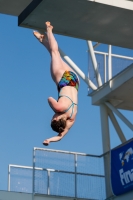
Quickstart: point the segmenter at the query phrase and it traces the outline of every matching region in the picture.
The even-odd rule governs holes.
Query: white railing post
[[[102,86],[102,82],[100,74],[98,70],[98,66],[95,54],[93,46],[91,41],[87,41],[87,42],[89,49],[92,61],[94,70],[96,77],[97,82],[99,87]]]
[[[34,179],[35,175],[35,148],[33,148],[33,171],[32,184],[32,200],[34,200],[34,193],[35,191],[34,190],[35,178]]]
[[[47,186],[47,194],[50,195],[50,170],[47,170],[48,179]]]
[[[74,157],[75,159],[75,198],[77,198],[77,155],[76,153]]]
[[[8,167],[8,191],[10,191],[10,164]]]
[[[112,47],[113,46],[109,45],[108,59],[108,80],[111,80],[112,78]]]
[[[109,129],[108,114],[106,106],[103,104],[100,105],[101,122],[102,138],[103,149],[103,153],[105,153],[109,151],[110,151],[110,138]],[[104,162],[105,176],[106,192],[107,198],[111,196],[112,196],[111,186],[110,177],[110,155],[108,154],[107,153],[104,157]]]
[[[107,73],[106,66],[107,68],[106,63],[106,54],[104,54],[104,83],[108,82],[107,81]]]

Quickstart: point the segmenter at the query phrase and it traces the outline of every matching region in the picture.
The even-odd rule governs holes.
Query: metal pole
[[[10,191],[10,164],[8,167],[8,191]]]
[[[34,180],[35,174],[35,147],[33,150],[33,171],[32,184],[32,200],[34,200],[34,191],[35,193],[34,188],[35,178]]]
[[[87,41],[88,46],[90,51],[90,53],[92,60],[93,65],[96,77],[97,82],[99,87],[103,84],[102,83],[101,77],[98,71],[98,66],[95,54],[92,43],[91,41]]]
[[[47,194],[50,195],[50,171],[48,170],[47,172],[48,176],[48,180],[47,189]]]
[[[67,55],[59,48],[59,51],[62,58],[71,66],[82,79],[86,82],[88,86],[92,88],[94,90],[98,89],[97,88],[91,80],[83,73],[80,69]]]
[[[69,154],[75,154],[85,156],[99,157],[102,157],[102,155],[97,156],[97,155],[90,154],[75,152],[66,151],[51,149],[39,148],[35,147],[36,150],[38,150],[50,152],[62,153]],[[52,170],[53,172],[53,169],[50,169],[50,172]],[[44,168],[39,168],[41,169],[42,169]],[[37,169],[38,169],[38,168],[34,168]],[[14,166],[14,165],[13,164],[13,166]]]
[[[122,131],[122,130],[119,125],[118,122],[115,117],[113,113],[110,109],[108,109],[108,113],[113,125],[114,125],[114,127],[122,143],[126,142],[126,139]]]
[[[108,102],[105,102],[106,105],[119,117],[133,132],[133,124],[123,115],[112,105]]]
[[[110,151],[110,139],[109,130],[108,115],[106,106],[103,104],[100,105],[101,122],[102,138],[103,149],[103,153]],[[106,198],[110,197],[112,194],[110,180],[110,155],[108,154],[107,153],[104,157],[104,162],[105,176],[106,192],[106,196],[107,196]]]
[[[93,47],[93,49],[94,49],[100,45],[102,43],[97,42]]]
[[[106,75],[107,77],[106,64],[106,54],[104,54],[104,82],[105,84],[107,80]]]
[[[109,49],[108,58],[108,78],[109,80],[112,79],[112,57],[111,52],[112,54],[112,49],[111,45],[109,45]]]
[[[76,153],[74,157],[75,159],[75,198],[77,198],[77,155]]]

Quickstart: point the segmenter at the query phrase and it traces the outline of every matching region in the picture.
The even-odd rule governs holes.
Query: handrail
[[[100,158],[104,156],[106,154],[110,152],[107,152],[100,155],[91,154],[87,154],[83,153],[75,152],[64,151],[58,150],[48,149],[42,148],[34,147],[34,150],[39,150],[52,152],[63,153],[67,154],[71,154],[75,155],[76,153],[76,155],[87,156]]]
[[[36,167],[33,169],[37,170],[44,171],[56,172],[65,173],[73,174],[82,175],[91,176],[102,177],[106,177],[103,175],[89,173],[77,172],[76,172],[61,170],[52,169],[44,168],[40,168]],[[19,168],[24,169],[32,169],[34,168],[32,167],[27,166],[13,165],[9,165],[9,167]]]

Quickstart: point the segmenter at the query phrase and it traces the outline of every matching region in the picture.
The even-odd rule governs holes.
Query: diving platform
[[[33,0],[24,10],[18,17],[18,22],[19,26],[36,30],[45,31],[45,22],[50,21],[54,27],[54,33],[72,37],[87,40],[95,41],[101,43],[132,49],[133,47],[132,32],[133,34],[133,25],[132,21],[133,17],[133,2],[129,1],[121,0],[112,1],[108,0],[62,0]]]
[[[50,20],[54,27],[54,33],[72,37],[81,39],[85,40],[89,40],[121,47],[133,49],[133,42],[132,38],[133,26],[132,22],[133,16],[133,2],[125,0],[116,0],[114,1],[108,0],[57,0],[5,0],[0,3],[0,13],[9,15],[18,16],[18,22],[19,26],[36,30],[45,31],[45,27],[44,22]]]
[[[10,15],[16,16],[20,15],[20,13],[33,1],[31,0],[2,0],[4,1],[0,1],[0,13]]]
[[[104,84],[99,88],[95,91],[92,92],[89,96],[93,97],[92,98],[92,104],[95,105],[99,106],[101,104],[105,102],[110,102],[115,108],[120,109],[133,111],[133,91],[132,93],[133,87],[133,63],[132,65],[128,67],[120,73],[111,79],[111,80]]]

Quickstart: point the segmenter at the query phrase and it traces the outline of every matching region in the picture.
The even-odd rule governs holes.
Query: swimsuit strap
[[[72,113],[70,115],[70,119],[72,117],[74,109],[74,105],[78,105],[75,103],[74,103],[70,97],[66,95],[59,95],[59,97],[66,97],[71,100],[72,104],[69,106],[70,107],[63,112],[66,113],[72,106]]]

